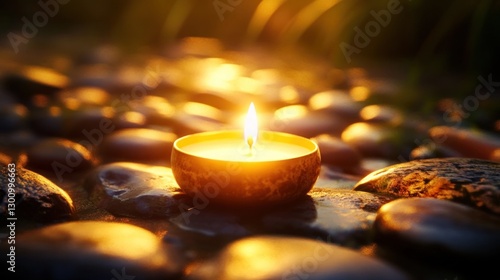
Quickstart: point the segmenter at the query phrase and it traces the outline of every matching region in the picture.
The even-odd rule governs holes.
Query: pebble
[[[359,120],[359,113],[362,108],[361,103],[354,101],[347,92],[340,90],[329,90],[314,94],[309,100],[309,107],[314,111],[323,111],[333,115],[338,116],[349,119],[352,123]]]
[[[56,138],[44,138],[44,139],[31,146],[26,153],[28,160],[27,168],[31,169],[54,170],[54,165],[64,165],[76,171],[81,171],[86,170],[93,166],[94,159],[90,151],[85,147],[79,144],[66,139]]]
[[[154,125],[168,125],[172,122],[172,118],[176,112],[176,108],[166,99],[162,97],[152,95],[148,95],[143,98],[129,101],[127,100],[123,100],[114,107],[116,111],[121,112],[127,112],[131,111],[139,113],[145,116],[147,124]]]
[[[19,98],[19,101],[26,105],[31,105],[30,98],[37,94],[48,95],[52,95],[68,86],[69,82],[69,78],[63,74],[52,69],[38,66],[26,66],[13,73],[7,74],[4,78],[4,84],[5,89],[13,93],[13,95]]]
[[[325,164],[343,167],[344,166],[353,166],[359,164],[362,158],[360,153],[355,149],[338,138],[337,137],[325,134],[323,134],[310,139],[317,143],[320,151],[322,164]]]
[[[33,109],[30,114],[29,118],[30,126],[36,133],[43,136],[58,137],[63,136],[63,131],[65,115],[64,113],[65,109],[59,106],[55,105],[46,107]]]
[[[454,150],[466,157],[476,158],[489,160],[494,158],[494,154],[495,150],[500,148],[500,138],[489,135],[483,132],[476,132],[466,129],[462,129],[444,126],[437,126],[432,128],[428,131],[430,136],[434,142]]]
[[[454,150],[444,146],[433,144],[428,145],[422,145],[415,148],[411,151],[410,156],[411,160],[423,159],[436,158],[459,157],[463,157],[463,155]]]
[[[393,266],[378,259],[365,256],[355,251],[335,245],[313,240],[291,237],[286,237],[259,235],[238,240],[228,245],[214,258],[209,260],[194,268],[192,272],[188,274],[187,279],[288,279],[409,279],[409,277]]]
[[[63,136],[74,139],[86,139],[96,145],[100,142],[105,135],[109,134],[115,130],[117,126],[112,122],[115,115],[115,110],[111,107],[98,107],[96,108],[89,108],[75,111],[67,112],[67,115],[63,115],[64,120],[63,127]]]
[[[458,203],[432,198],[410,198],[408,199],[399,199],[384,205],[378,212],[374,225],[374,230],[377,241],[382,244],[396,249],[403,250],[405,254],[417,253],[427,258],[437,259],[444,262],[459,259],[476,262],[492,261],[500,257],[500,218]]]
[[[183,275],[183,258],[175,249],[162,243],[160,239],[153,233],[140,227],[124,223],[96,221],[79,221],[58,224],[23,233],[18,236],[16,241],[16,276],[25,279],[41,279],[48,278],[56,280],[69,279],[138,279],[178,279]]]
[[[27,108],[23,105],[14,103],[10,104],[2,103],[0,106],[0,133],[8,132],[12,132],[23,128],[26,126],[28,118],[28,112]]]
[[[57,95],[60,103],[64,104],[66,108],[78,109],[79,107],[100,106],[104,106],[111,98],[110,94],[105,90],[101,88],[97,87],[92,87],[78,87],[61,91]]]
[[[100,166],[87,176],[84,183],[84,188],[90,193],[90,199],[100,207],[117,216],[123,216],[144,218],[161,217],[170,217],[178,214],[182,209],[179,204],[188,205],[183,201],[189,198],[180,189],[173,176],[171,169],[166,167],[148,165],[126,162],[118,162]]]
[[[341,139],[361,152],[364,157],[379,157],[391,159],[395,159],[399,156],[407,157],[411,150],[412,134],[407,131],[403,131],[401,127],[396,127],[380,124],[367,123],[363,122],[360,122],[349,125],[341,134]]]
[[[416,160],[393,165],[376,171],[366,176],[354,186],[354,190],[389,194],[401,197],[431,197],[454,201],[492,213],[500,215],[500,163],[478,159],[462,158],[445,158],[443,159],[434,159]]]
[[[163,160],[169,162],[174,141],[177,139],[177,135],[173,133],[145,128],[129,128],[115,131],[105,137],[103,142],[99,147],[99,153],[107,159],[111,159],[115,161],[146,161]]]
[[[342,189],[319,188],[315,187],[308,193],[309,197],[301,200],[288,207],[285,207],[278,210],[265,213],[262,218],[263,225],[267,232],[298,235],[313,238],[318,238],[330,242],[347,246],[359,246],[359,244],[366,244],[372,241],[370,230],[376,215],[376,212],[382,205],[394,199],[381,195]]]
[[[360,110],[359,114],[362,120],[366,122],[375,123],[385,123],[395,125],[402,123],[403,119],[402,112],[399,111],[392,107],[384,105],[377,105],[369,105],[364,107]]]
[[[24,168],[17,166],[13,168],[15,171],[15,199],[16,203],[15,212],[15,216],[20,219],[30,221],[49,222],[53,222],[71,219],[75,219],[75,210],[72,199],[66,192],[44,176]],[[2,213],[6,214],[8,208],[8,190],[9,174],[12,174],[8,168],[1,168],[0,173],[0,187],[3,194],[2,200],[0,205],[0,209]]]
[[[290,105],[276,110],[274,117],[270,121],[269,130],[284,132],[298,135],[309,138],[317,136],[321,134],[331,134],[335,135],[338,134],[346,128],[350,124],[342,119],[337,117],[333,117],[327,113],[319,111],[310,111],[305,105]]]

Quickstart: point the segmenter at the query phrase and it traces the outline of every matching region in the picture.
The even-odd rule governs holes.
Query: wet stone
[[[130,128],[116,131],[105,137],[103,142],[99,147],[99,152],[107,159],[111,159],[115,161],[123,160],[124,161],[150,161],[159,160],[170,161],[171,152],[173,143],[177,138],[177,135],[173,133],[151,129],[143,128]]]
[[[123,223],[95,221],[84,221],[58,224],[23,233],[18,236],[16,241],[16,275],[24,279],[113,279],[123,277],[141,279],[177,279],[182,276],[183,258],[176,250],[162,243],[156,235],[146,229]]]
[[[442,159],[432,159],[418,160],[392,165],[369,174],[357,183],[353,190],[390,194],[400,197],[430,197],[454,201],[492,213],[500,215],[500,163],[478,159],[462,158],[446,158]]]
[[[28,158],[28,162],[27,167],[31,169],[56,170],[55,167],[65,166],[74,171],[81,171],[89,169],[93,165],[94,161],[92,154],[87,148],[79,144],[66,139],[56,138],[45,138],[32,146],[27,150],[26,154]]]
[[[125,162],[119,162],[110,164],[102,165],[89,174],[84,183],[84,187],[89,193],[90,199],[100,207],[117,216],[123,216],[144,218],[163,217],[171,217],[178,214],[181,209],[179,205],[189,198],[181,190],[174,179],[171,168]]]
[[[331,242],[348,246],[358,246],[361,244],[366,244],[371,241],[370,230],[376,215],[376,211],[384,204],[392,200],[392,198],[380,195],[376,195],[364,192],[357,192],[350,190],[318,188],[314,187],[309,193],[309,196],[293,204],[275,211],[270,211],[262,217],[263,225],[267,232],[286,234],[291,234],[314,238],[319,238],[325,241]]]
[[[409,279],[403,272],[391,265],[380,260],[365,256],[355,251],[334,245],[313,240],[290,237],[281,237],[264,235],[241,239],[230,244],[226,247],[214,258],[209,260],[194,268],[186,279],[218,279],[222,280],[229,279]]]
[[[75,218],[75,210],[72,199],[66,192],[51,181],[38,173],[16,166],[14,169],[16,174],[15,179],[15,214],[18,219],[45,222],[50,222],[66,220]],[[10,169],[3,167],[0,172],[0,187],[1,203],[0,208],[2,215],[7,215],[9,199],[10,198],[8,188]]]
[[[401,250],[406,254],[416,253],[427,258],[437,259],[442,262],[461,260],[475,263],[496,260],[500,257],[500,219],[494,216],[464,205],[448,201],[431,198],[411,198],[396,200],[385,205],[379,210],[374,226],[374,230],[377,241],[385,246]]]
[[[318,136],[311,139],[317,143],[321,154],[321,160],[323,164],[338,166],[351,166],[359,164],[361,160],[361,156],[359,152],[338,138],[327,134],[323,134]]]
[[[429,134],[434,142],[454,150],[466,157],[476,158],[489,160],[494,158],[494,154],[495,150],[500,148],[500,138],[488,134],[484,132],[476,132],[466,129],[461,129],[444,126],[439,126],[429,129]]]
[[[363,121],[374,123],[387,123],[396,125],[402,122],[403,118],[402,113],[394,108],[388,106],[378,105],[369,105],[360,110],[359,114]]]

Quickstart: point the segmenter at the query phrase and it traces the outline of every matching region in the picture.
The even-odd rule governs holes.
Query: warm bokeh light
[[[245,119],[244,134],[245,139],[251,148],[254,143],[255,143],[257,139],[258,129],[258,125],[257,116],[254,104],[252,102],[249,107],[249,109]]]

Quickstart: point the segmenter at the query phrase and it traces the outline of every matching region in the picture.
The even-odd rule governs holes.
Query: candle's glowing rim
[[[318,152],[319,148],[315,142],[307,138],[288,133],[269,131],[259,131],[258,135],[258,139],[265,141],[281,142],[287,144],[296,145],[307,149],[309,152],[299,155],[281,159],[276,159],[253,161],[249,162],[236,160],[224,160],[207,157],[193,153],[184,150],[183,147],[207,141],[214,141],[224,139],[234,139],[244,141],[244,136],[242,131],[236,130],[221,130],[223,131],[205,132],[197,133],[184,136],[174,141],[173,148],[180,152],[194,157],[217,161],[226,161],[247,163],[264,162],[275,162],[291,160],[295,160],[299,158],[306,157]]]

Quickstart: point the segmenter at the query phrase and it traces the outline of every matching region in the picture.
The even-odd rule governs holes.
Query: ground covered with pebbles
[[[112,48],[85,50],[64,67],[54,63],[43,67],[12,61],[2,69],[2,87],[0,91],[0,216],[12,226],[0,229],[2,262],[5,268],[14,267],[16,276],[35,279],[476,279],[488,273],[499,273],[496,265],[500,259],[500,122],[498,94],[484,92],[477,101],[486,102],[476,119],[471,111],[468,118],[444,105],[464,100],[439,99],[429,113],[420,114],[405,107],[398,80],[378,77],[361,68],[335,69],[321,62],[288,60],[255,50],[228,50],[215,40],[191,37],[160,54],[128,59]],[[231,209],[215,205],[205,198],[190,197],[179,188],[169,167],[173,142],[179,137],[193,133],[223,129],[241,129],[244,115],[251,101],[257,106],[261,129],[292,133],[315,140],[320,149],[322,164],[320,177],[307,195],[291,203],[263,209]]]

